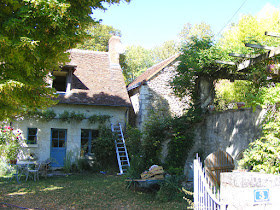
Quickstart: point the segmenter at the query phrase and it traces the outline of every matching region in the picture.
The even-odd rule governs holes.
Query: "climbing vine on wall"
[[[184,116],[172,118],[171,116],[162,115],[162,113],[156,112],[151,113],[148,121],[146,122],[142,132],[134,128],[129,128],[127,134],[126,140],[129,153],[131,160],[131,172],[135,178],[146,169],[155,164],[164,166],[165,170],[170,174],[174,174],[178,175],[182,174],[187,155],[193,145],[194,133],[194,127],[195,123],[201,120],[200,110],[190,109]],[[168,142],[168,153],[164,163],[161,162],[162,146],[163,142]],[[133,166],[137,165],[137,167]]]
[[[59,119],[63,121],[68,123],[72,121],[81,121],[87,119],[90,123],[94,124],[95,123],[105,124],[104,123],[110,120],[111,116],[107,115],[96,115],[94,114],[87,117],[84,113],[76,112],[74,111],[70,112],[65,110],[64,112],[57,115],[54,111],[53,109],[49,109],[45,110],[37,110],[33,112],[29,112],[29,116],[41,119],[48,121],[55,119]]]

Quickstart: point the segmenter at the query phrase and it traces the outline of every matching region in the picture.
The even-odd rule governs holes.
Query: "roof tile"
[[[110,65],[109,53],[105,52],[99,52],[84,50],[73,49],[69,50],[71,62],[67,65],[76,65],[77,67],[73,74],[71,85],[71,94],[67,95],[59,95],[58,97],[59,103],[78,104],[94,105],[117,106],[130,106],[130,101],[126,89],[124,80],[121,69],[119,65]]]

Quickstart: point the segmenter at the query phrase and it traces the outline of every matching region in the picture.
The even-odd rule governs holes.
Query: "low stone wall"
[[[230,173],[221,173],[220,197],[223,203],[228,204],[227,210],[249,210],[253,209],[258,210],[276,210],[280,209],[280,201],[279,197],[280,193],[280,176],[278,175],[265,174],[254,172],[234,172]]]

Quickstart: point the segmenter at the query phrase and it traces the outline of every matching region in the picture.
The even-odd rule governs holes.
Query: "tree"
[[[45,79],[48,74],[53,70],[64,64],[68,61],[66,50],[73,48],[78,43],[82,41],[85,35],[84,30],[89,23],[93,22],[89,15],[92,9],[105,9],[102,5],[103,1],[111,4],[120,2],[122,0],[66,0],[62,1],[48,0],[2,0],[0,3],[0,102],[0,121],[9,118],[35,108],[43,108],[53,104],[52,98],[54,90],[48,88]]]
[[[220,53],[216,47],[213,38],[212,33],[209,27],[204,24],[198,24],[183,30],[183,38],[182,42],[183,44],[181,48],[182,55],[179,57],[180,63],[177,69],[177,75],[173,79],[171,83],[176,94],[179,96],[183,97],[189,94],[195,102],[197,98],[198,100],[197,89],[197,84],[199,80],[198,76],[211,77],[215,77],[215,74],[218,69],[214,61],[220,57]]]
[[[148,50],[140,46],[131,46],[127,47],[125,54],[121,57],[121,64],[126,82],[128,84],[131,82],[138,76],[149,68],[158,63],[174,55],[179,52],[179,49],[176,42],[172,40],[165,42],[161,45],[154,48],[155,49]]]
[[[177,43],[173,40],[171,40],[164,42],[162,45],[158,46],[151,50],[151,53],[152,59],[154,63],[158,63],[176,54],[177,53],[179,53],[179,47]]]
[[[121,57],[121,65],[123,70],[123,74],[126,79],[126,83],[128,84],[131,82],[148,68],[152,66],[155,63],[152,61],[150,49],[148,50],[140,46],[128,46],[126,49],[124,56]]]
[[[179,34],[180,39],[182,43],[183,46],[192,40],[192,37],[196,37],[202,39],[210,37],[213,37],[214,35],[211,29],[211,26],[203,22],[199,24],[194,24],[188,23],[183,26],[183,28]]]
[[[91,23],[85,30],[87,35],[83,43],[79,44],[78,44],[76,48],[81,49],[90,50],[107,52],[108,50],[108,42],[110,38],[114,35],[119,36],[121,37],[121,33],[120,30],[115,29],[111,26],[103,25],[100,23]]]
[[[181,62],[178,68],[178,75],[173,81],[174,88],[180,95],[189,94],[186,90],[190,90],[191,95],[195,98],[198,85],[196,82],[200,76],[208,77],[214,79],[219,79],[227,77],[231,79],[241,78],[248,81],[236,81],[231,90],[223,90],[220,95],[221,98],[234,99],[251,99],[250,105],[261,105],[267,109],[267,114],[263,126],[263,134],[261,138],[251,143],[248,148],[244,153],[244,159],[240,162],[241,166],[248,168],[252,166],[254,171],[263,171],[267,173],[279,174],[280,170],[279,159],[280,149],[279,151],[280,139],[279,131],[280,129],[280,119],[279,100],[280,88],[278,84],[267,79],[271,72],[271,68],[267,68],[268,65],[273,64],[274,68],[279,69],[276,64],[280,61],[277,57],[260,63],[242,71],[236,71],[236,65],[231,67],[230,65],[219,66],[214,62],[217,60],[227,60],[235,62],[241,62],[239,58],[230,57],[227,53],[237,53],[255,56],[265,51],[261,49],[246,48],[243,43],[248,43],[272,46],[276,47],[280,45],[279,39],[264,36],[265,31],[279,32],[279,22],[280,12],[270,9],[268,15],[260,15],[256,17],[248,15],[244,16],[239,22],[231,27],[222,37],[217,43],[212,41],[211,36],[202,36],[198,35],[188,37],[186,43],[183,47],[183,54],[180,58]],[[242,89],[236,85],[242,84]],[[228,83],[225,88],[229,88]]]

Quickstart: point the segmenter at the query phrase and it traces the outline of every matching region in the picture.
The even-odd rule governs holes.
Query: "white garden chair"
[[[28,166],[26,177],[26,182],[28,179],[28,177],[30,177],[34,179],[35,182],[37,178],[38,181],[39,179],[39,171],[41,166],[41,162],[35,164],[35,168],[34,169],[30,169]]]

